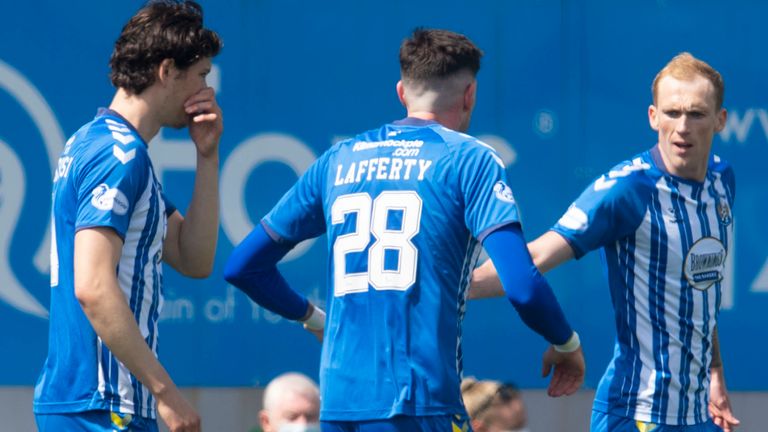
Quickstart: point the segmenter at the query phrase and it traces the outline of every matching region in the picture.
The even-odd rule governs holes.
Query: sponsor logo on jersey
[[[128,211],[129,206],[127,198],[118,188],[111,188],[106,184],[102,183],[91,192],[92,193],[91,204],[99,210],[110,211],[118,215],[125,215]]]
[[[725,264],[727,252],[723,244],[718,239],[711,237],[703,237],[696,242],[687,253],[684,264],[684,274],[689,284],[695,288],[704,291],[723,278],[722,274]]]
[[[502,181],[499,181],[494,185],[493,190],[495,195],[499,200],[513,204],[516,203],[511,188]]]
[[[404,149],[420,148],[424,145],[424,140],[385,140],[383,141],[359,141],[354,143],[352,150],[354,152],[366,150],[377,149],[383,147],[406,148]]]

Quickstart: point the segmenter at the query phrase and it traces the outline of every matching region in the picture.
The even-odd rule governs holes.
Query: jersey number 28
[[[357,213],[357,220],[354,232],[336,237],[333,247],[334,271],[334,295],[338,297],[351,293],[366,292],[369,285],[378,290],[406,290],[416,281],[418,250],[410,240],[420,231],[422,200],[415,191],[385,191],[374,199],[367,193],[350,194],[339,196],[334,202],[331,209],[333,225],[344,223],[346,214]],[[346,254],[365,251],[371,239],[371,234],[376,238],[368,250],[368,272],[348,273],[346,269]],[[398,262],[394,269],[385,269],[385,256],[387,250],[397,251]],[[390,212],[402,212],[400,227],[392,227],[387,224]]]

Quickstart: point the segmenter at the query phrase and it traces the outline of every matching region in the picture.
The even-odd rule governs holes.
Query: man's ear
[[[721,132],[724,128],[726,124],[727,118],[727,110],[723,108],[721,108],[719,112],[717,114],[717,122],[715,130],[717,133]]]
[[[648,109],[648,115],[649,123],[650,125],[653,130],[657,131],[659,130],[658,115],[658,110],[656,106],[654,105],[650,105]]]
[[[402,80],[399,80],[396,85],[396,91],[399,99],[402,105],[407,108],[408,107],[406,98],[405,93],[405,89]]]
[[[472,111],[474,107],[476,101],[477,81],[478,80],[474,80],[469,83],[465,89],[464,94],[464,111]]]
[[[157,81],[162,84],[165,85],[175,74],[176,69],[174,61],[171,59],[164,59],[158,67],[157,72]]]

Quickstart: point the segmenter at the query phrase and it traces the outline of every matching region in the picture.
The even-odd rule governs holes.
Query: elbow
[[[100,296],[97,285],[91,282],[84,283],[76,281],[74,289],[75,296],[84,312],[88,315],[90,310],[93,310],[99,300]]]
[[[230,284],[234,286],[239,286],[241,283],[243,273],[243,269],[239,266],[232,262],[230,259],[226,264],[224,270],[223,276],[226,281]]]
[[[530,277],[517,277],[510,281],[510,283],[504,285],[504,290],[507,297],[512,304],[517,308],[525,308],[529,307],[536,302],[537,292],[543,279],[540,274],[541,273],[536,272]]]
[[[195,279],[203,279],[208,277],[212,274],[213,270],[213,264],[212,263],[205,265],[199,265],[189,266],[183,269],[182,274],[187,277]]]
[[[507,290],[506,293],[507,297],[512,304],[517,308],[526,308],[533,304],[535,296],[532,287],[526,287],[525,289]]]

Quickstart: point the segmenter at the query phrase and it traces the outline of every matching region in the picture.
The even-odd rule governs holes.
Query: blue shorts
[[[158,432],[157,420],[102,410],[89,411],[72,413],[40,414],[35,415],[39,432],[58,432],[62,431],[83,432],[108,432],[119,431],[142,432]]]
[[[590,432],[595,432],[722,432],[722,429],[713,423],[711,419],[704,423],[692,425],[656,425],[652,423],[647,423],[628,418],[613,415],[593,410],[592,412]]]
[[[416,432],[472,432],[468,416],[460,415],[414,416],[408,416],[400,415],[387,419],[360,421],[321,421],[321,432],[399,432],[403,431]]]

